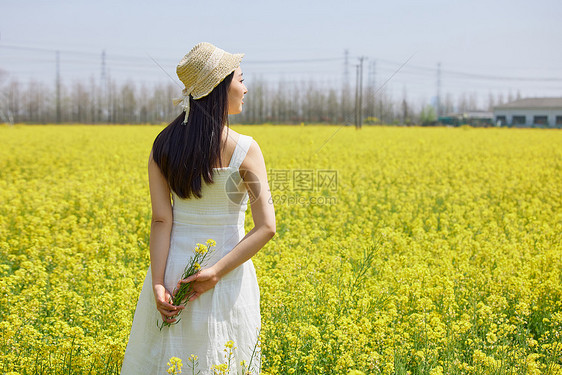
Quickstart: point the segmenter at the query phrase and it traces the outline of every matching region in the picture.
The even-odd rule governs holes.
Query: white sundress
[[[157,323],[162,324],[161,316],[156,308],[152,285],[151,270],[149,266],[138,301],[120,374],[166,374],[169,367],[167,364],[171,357],[178,357],[183,361],[182,373],[188,373],[188,359],[193,354],[198,356],[200,375],[213,374],[211,366],[226,363],[225,346],[228,341],[234,341],[230,375],[241,373],[240,363],[252,364],[252,375],[260,372],[260,348],[256,344],[261,326],[260,313],[260,294],[253,262],[249,260],[221,279],[214,287],[189,303],[176,319],[182,319],[177,323],[159,330]],[[180,279],[184,269],[193,254],[197,243],[205,244],[208,239],[216,240],[215,249],[208,258],[207,267],[212,265],[234,248],[245,235],[244,225],[248,194],[238,171],[253,140],[250,136],[240,135],[228,168],[214,168],[214,183],[209,185],[203,183],[202,198],[181,199],[173,192],[173,223],[164,281],[167,290],[172,291]]]

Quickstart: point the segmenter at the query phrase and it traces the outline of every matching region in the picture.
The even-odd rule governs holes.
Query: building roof
[[[511,102],[500,105],[494,107],[494,110],[511,109],[562,109],[562,97],[546,97],[542,98],[528,98],[516,100]]]
[[[461,118],[469,118],[478,119],[489,118],[493,118],[494,116],[492,112],[484,111],[466,111],[468,112],[454,113],[449,113],[444,116],[440,116],[442,117]]]

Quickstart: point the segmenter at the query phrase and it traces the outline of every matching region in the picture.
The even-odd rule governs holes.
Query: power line
[[[562,82],[562,78],[554,77],[547,77],[549,78],[543,77],[516,77],[496,76],[477,74],[462,72],[448,71],[444,71],[445,73],[450,74],[461,76],[473,79],[488,80],[494,80],[517,81],[546,81],[550,82],[554,81],[558,82]]]
[[[441,74],[453,77],[475,80],[502,81],[554,82],[562,82],[562,77],[540,77],[518,76],[507,76],[491,75],[451,70],[441,70]],[[95,65],[94,61],[100,57],[98,53],[73,50],[57,50],[40,47],[33,47],[2,44],[0,48],[5,49],[51,53],[56,53],[56,51],[63,53],[67,56],[75,57],[82,56],[86,57],[85,61],[73,59],[65,59],[64,63],[90,64]],[[344,57],[335,57],[285,60],[244,60],[244,64],[251,65],[269,65],[302,64],[333,62],[344,61],[350,57],[347,51]],[[109,63],[118,65],[125,64],[129,67],[133,64],[139,67],[151,67],[152,63],[144,57],[121,55],[107,54],[106,59]],[[414,65],[409,65],[405,70],[415,70],[428,72],[428,74],[436,74],[436,68]],[[378,58],[378,62],[390,65],[401,66],[401,62]],[[175,61],[163,58],[158,60],[167,64],[176,65]],[[39,60],[34,58],[32,62],[49,62],[43,59]]]
[[[306,63],[327,62],[340,61],[342,60],[341,56],[336,58],[320,58],[310,59],[288,60],[264,60],[260,61],[256,60],[257,61],[249,60],[244,60],[244,64],[283,64],[302,63]]]
[[[441,73],[449,74],[454,75],[475,79],[492,80],[501,80],[524,81],[562,81],[562,78],[558,77],[525,77],[503,76],[493,75],[479,74],[466,72],[446,70],[441,70]],[[436,68],[425,67],[423,66],[409,65],[408,69],[427,71],[433,74],[436,72]],[[381,59],[377,60],[384,62],[388,64],[397,65],[401,64],[398,62]]]
[[[290,60],[244,60],[244,64],[282,64],[305,63],[330,62],[337,61],[341,61],[342,57],[329,57],[327,58],[294,59]],[[19,50],[47,52],[53,52],[57,50],[37,47],[31,47],[11,45],[0,45],[0,48]],[[58,51],[70,54],[79,54],[89,56],[97,56],[97,53],[72,50],[58,50]],[[113,59],[123,59],[138,62],[139,56],[116,55],[112,54],[110,58]],[[163,59],[159,60],[163,62]],[[174,62],[175,65],[178,62]]]
[[[414,92],[435,86],[435,76],[438,75],[438,108],[443,95],[451,90],[475,91],[479,93],[509,89],[536,90],[548,92],[561,92],[562,77],[530,77],[528,72],[524,76],[485,74],[455,69],[450,70],[419,65],[406,65],[390,60],[377,58],[377,71],[379,84],[390,75],[389,79],[385,82],[375,92],[381,91],[392,78],[390,92],[394,91],[394,85],[404,85]],[[55,87],[61,91],[62,81],[79,75],[90,74],[97,76],[99,71],[100,53],[95,53],[68,49],[54,50],[50,48],[0,44],[3,69],[8,67],[11,76],[38,75],[44,77],[46,71],[51,78],[54,64],[56,72]],[[344,65],[344,79],[343,88],[352,83],[349,77],[348,60],[357,56],[350,56],[349,50],[345,50],[343,56],[319,58],[280,60],[243,60],[250,68],[245,72],[253,77],[263,75],[270,81],[282,80],[286,83],[318,82],[319,76],[340,77],[343,61]],[[159,82],[158,77],[163,77],[154,66],[153,62],[144,56],[115,55],[102,51],[102,77],[105,69],[105,79],[100,77],[101,81],[109,81],[109,68],[118,73],[115,78],[125,81],[126,77],[142,77]],[[157,60],[171,73],[175,70],[176,60],[162,58]],[[345,119],[351,114],[351,106],[347,112],[344,104],[342,114]],[[395,66],[402,73],[393,79],[396,73]],[[342,101],[347,101],[348,96],[344,95]],[[375,65],[372,69],[374,82]],[[325,85],[336,87],[337,83]],[[559,74],[553,71],[553,75]]]

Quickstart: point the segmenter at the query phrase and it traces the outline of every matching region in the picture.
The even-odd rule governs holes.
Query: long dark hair
[[[205,97],[195,100],[190,95],[190,108],[187,125],[182,125],[185,115],[184,111],[158,134],[153,144],[153,158],[168,182],[170,188],[181,198],[187,199],[192,195],[201,199],[202,180],[209,184],[213,184],[213,166],[218,162],[222,168],[221,155],[221,135],[224,125],[228,130],[228,88],[234,76],[233,71]]]

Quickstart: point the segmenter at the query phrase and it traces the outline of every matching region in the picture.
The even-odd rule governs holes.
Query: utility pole
[[[374,59],[369,66],[369,81],[368,86],[369,94],[367,98],[369,102],[367,106],[368,110],[367,116],[371,116],[375,117],[376,99],[376,62]]]
[[[365,58],[363,56],[359,58],[359,63],[356,67],[356,90],[355,117],[356,129],[360,129],[362,126],[362,99],[363,89],[362,85],[363,77],[363,62]]]
[[[56,119],[57,123],[61,123],[62,120],[61,115],[61,111],[60,90],[60,53],[57,49],[56,54]]]
[[[100,109],[99,114],[100,112],[100,118],[101,122],[107,121],[106,118],[107,89],[106,66],[106,55],[105,50],[102,50],[101,60],[101,65],[100,86],[101,90],[100,95]]]
[[[359,98],[359,72],[360,66],[356,64],[356,76],[355,95],[355,126],[357,130],[359,127],[358,123],[359,121],[359,112],[358,108]]]
[[[436,109],[436,113],[437,121],[439,121],[439,117],[441,116],[441,106],[440,102],[441,102],[440,98],[441,94],[441,63],[437,63],[437,88]]]
[[[348,49],[345,49],[344,52],[344,84],[348,84],[349,80],[349,62],[348,57],[349,59],[349,53]]]
[[[347,125],[349,121],[348,120],[348,106],[350,91],[349,82],[349,53],[348,49],[344,49],[344,71],[343,75],[342,96],[342,109],[341,113],[344,124]]]

